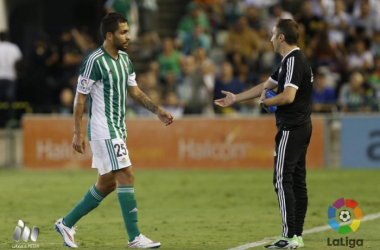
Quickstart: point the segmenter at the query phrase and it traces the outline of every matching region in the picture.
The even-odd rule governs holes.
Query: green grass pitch
[[[272,183],[272,171],[268,170],[139,170],[135,168],[135,193],[139,210],[139,223],[140,231],[149,237],[162,242],[162,250],[224,250],[281,234],[281,221],[276,197]],[[55,220],[65,215],[82,197],[96,179],[97,171],[41,171],[1,170],[0,175],[0,249],[11,249],[14,244],[13,233],[19,218],[30,228],[36,226],[40,228],[40,234],[37,243],[40,249],[64,249],[61,236],[53,229]],[[355,199],[365,215],[380,213],[380,170],[309,170],[307,178],[309,193],[309,205],[304,229],[327,225],[327,209],[337,198]],[[127,238],[116,193],[112,193],[106,198],[98,208],[79,221],[76,237],[76,241],[81,249],[127,249]],[[363,239],[364,246],[355,249],[380,249],[380,219],[363,222],[357,231],[344,235],[340,235],[332,229],[317,233],[304,235],[306,249],[354,249],[346,246],[327,246],[327,239]],[[251,249],[262,249],[261,245]]]

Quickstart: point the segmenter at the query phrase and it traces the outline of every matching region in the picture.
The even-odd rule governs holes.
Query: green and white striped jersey
[[[128,86],[137,86],[135,73],[131,62],[126,52],[119,51],[117,60],[111,57],[102,46],[89,55],[84,61],[80,70],[77,87],[77,91],[83,94],[89,94],[90,107],[89,114],[89,119],[87,127],[87,135],[89,140],[99,140],[120,138],[126,140],[127,135],[126,130],[125,117],[127,92]]]

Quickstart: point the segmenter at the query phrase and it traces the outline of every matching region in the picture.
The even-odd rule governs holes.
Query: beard
[[[126,51],[127,47],[128,46],[124,43],[126,42],[121,42],[114,40],[113,42],[115,47],[117,50]]]

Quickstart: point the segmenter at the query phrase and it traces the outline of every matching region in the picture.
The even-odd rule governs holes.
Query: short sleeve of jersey
[[[102,77],[100,67],[98,61],[93,59],[90,54],[90,56],[85,59],[80,70],[80,73],[78,79],[77,87],[77,91],[83,94],[89,94],[92,88],[93,84],[97,81],[102,79]]]
[[[136,76],[133,65],[130,59],[128,57],[128,74],[129,72],[128,81],[128,86],[137,86],[136,77]]]
[[[290,56],[292,57],[287,58],[284,64],[283,70],[285,70],[285,81],[284,88],[289,87],[289,86],[294,88],[298,90],[299,87],[302,81],[303,72],[302,72],[304,68],[302,64],[301,60],[297,60],[294,56]]]
[[[276,84],[278,84],[278,76],[280,71],[280,67],[278,67],[271,75],[269,78],[270,81]]]

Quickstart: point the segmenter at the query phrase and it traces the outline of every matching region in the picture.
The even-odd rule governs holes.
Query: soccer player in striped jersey
[[[77,245],[74,241],[75,226],[79,219],[97,207],[104,198],[116,189],[126,229],[129,237],[128,244],[129,248],[157,248],[161,246],[160,242],[155,242],[140,233],[137,222],[137,205],[134,196],[134,176],[127,148],[125,143],[127,136],[125,120],[125,114],[127,93],[140,105],[157,115],[160,120],[168,126],[174,121],[171,114],[153,103],[137,86],[136,77],[132,63],[125,51],[130,39],[128,22],[123,15],[116,13],[109,13],[102,20],[100,30],[104,40],[104,44],[85,59],[80,70],[74,104],[74,135],[72,145],[77,152],[83,153],[85,149],[85,139],[81,127],[85,101],[88,95],[90,103],[89,118],[87,126],[87,134],[93,153],[92,168],[98,168],[98,175],[97,182],[88,191],[80,202],[64,217],[55,222],[55,228],[62,236],[66,245],[77,249]]]
[[[263,248],[270,249],[290,249],[304,247],[302,235],[308,200],[306,184],[306,155],[312,132],[311,116],[313,75],[307,59],[297,45],[299,34],[297,23],[290,19],[281,19],[273,29],[271,40],[275,51],[283,56],[280,67],[274,72],[268,80],[242,93],[235,95],[229,92],[221,91],[227,96],[221,99],[215,100],[215,104],[224,107],[232,105],[233,103],[261,96],[260,103],[265,110],[270,106],[277,106],[276,115],[277,134],[275,138],[274,171],[273,181],[278,198],[279,206],[282,219],[282,237]],[[276,97],[266,98],[267,90],[278,88]]]

